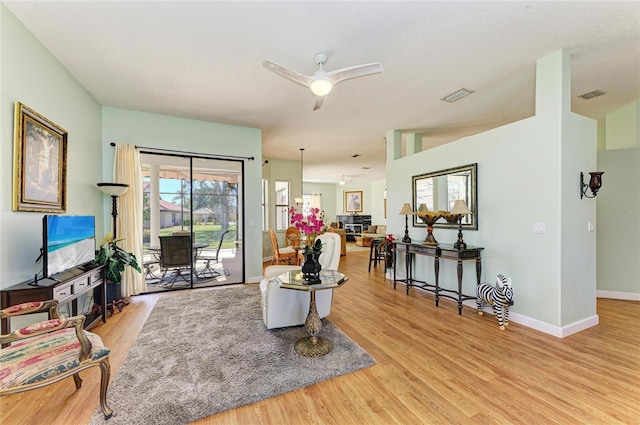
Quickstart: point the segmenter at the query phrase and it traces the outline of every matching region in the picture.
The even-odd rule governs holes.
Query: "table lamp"
[[[472,214],[472,211],[469,210],[464,200],[460,199],[456,200],[450,214],[458,216],[458,241],[454,244],[454,248],[459,249],[466,249],[467,245],[463,240],[462,225],[461,223],[463,215]]]
[[[408,232],[408,215],[412,215],[414,213],[413,212],[409,203],[404,203],[399,214],[400,215],[405,215],[405,233],[402,242],[407,243],[411,243],[411,239]]]

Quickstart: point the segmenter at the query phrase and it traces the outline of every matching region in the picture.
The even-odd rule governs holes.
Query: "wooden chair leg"
[[[109,359],[107,358],[100,363],[101,373],[100,399],[101,409],[106,420],[112,417],[113,412],[107,404],[107,392],[110,376],[110,366]]]
[[[73,377],[76,389],[80,389],[81,388],[82,380],[79,375],[79,373],[75,373],[74,375],[73,373]]]

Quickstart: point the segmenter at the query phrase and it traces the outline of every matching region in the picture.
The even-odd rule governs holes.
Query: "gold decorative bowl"
[[[448,214],[446,211],[423,211],[416,213],[420,219],[422,219],[425,224],[427,224],[427,236],[423,243],[427,245],[438,245],[437,241],[433,235],[433,226],[436,221]]]
[[[459,215],[457,214],[451,214],[450,212],[446,212],[444,216],[443,216],[448,223],[452,224],[456,224],[458,223]]]
[[[422,219],[425,224],[430,227],[434,225],[436,221],[443,217],[443,211],[421,211],[423,212],[418,212],[416,213],[420,219]]]

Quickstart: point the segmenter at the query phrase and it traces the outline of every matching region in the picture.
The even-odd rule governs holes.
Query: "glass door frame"
[[[189,196],[188,205],[188,229],[185,229],[184,215],[186,206],[183,202],[184,196],[180,200],[181,212],[180,228],[189,233],[194,241],[196,236],[194,229],[195,218],[194,211],[194,160],[214,160],[235,163],[238,169],[234,172],[234,167],[229,167],[228,173],[236,179],[235,189],[226,181],[221,184],[225,189],[224,193],[220,192],[216,196],[228,196],[227,189],[236,190],[235,200],[236,226],[235,232],[236,238],[234,251],[236,257],[240,255],[241,265],[238,281],[230,282],[225,284],[234,284],[244,282],[246,273],[245,267],[244,236],[245,221],[244,208],[245,199],[244,176],[245,169],[243,160],[212,155],[202,155],[187,153],[170,153],[142,150],[141,152],[143,164],[153,166],[152,162],[145,162],[146,156],[182,158],[189,162],[183,165],[177,164],[178,169],[182,167],[184,172],[188,172],[188,187],[190,192],[185,196]],[[148,247],[160,233],[161,226],[159,202],[161,197],[158,195],[157,215],[154,220],[149,216],[149,241],[143,241],[143,246]],[[157,174],[156,191],[152,190],[154,175],[153,170],[145,173],[145,179],[149,179],[149,191],[144,193],[160,193],[160,178]],[[190,270],[189,285],[170,289],[189,289],[194,288],[194,270]],[[228,229],[231,220],[228,219],[228,202],[223,202],[227,207],[223,214],[227,219],[223,225],[222,229]],[[149,206],[144,209],[154,215],[154,207],[151,196],[148,201]],[[223,241],[216,240],[208,243],[210,249],[217,249],[217,244]],[[180,191],[184,188],[186,184],[180,182]],[[157,229],[153,229],[152,222],[157,223]],[[143,179],[142,185],[146,184]],[[210,180],[212,181],[219,182],[219,180]],[[209,285],[199,285],[199,287]]]

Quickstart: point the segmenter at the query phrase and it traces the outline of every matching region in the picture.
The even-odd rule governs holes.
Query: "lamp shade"
[[[472,211],[469,210],[464,200],[460,199],[455,201],[454,205],[450,213],[454,215],[463,215],[472,214]]]
[[[428,209],[425,203],[420,203],[419,205],[418,212],[424,212],[428,211]]]
[[[111,196],[120,196],[127,192],[129,185],[122,183],[97,183],[97,185],[104,194]]]
[[[413,214],[413,212],[409,203],[404,203],[399,213],[399,215],[409,215]]]

